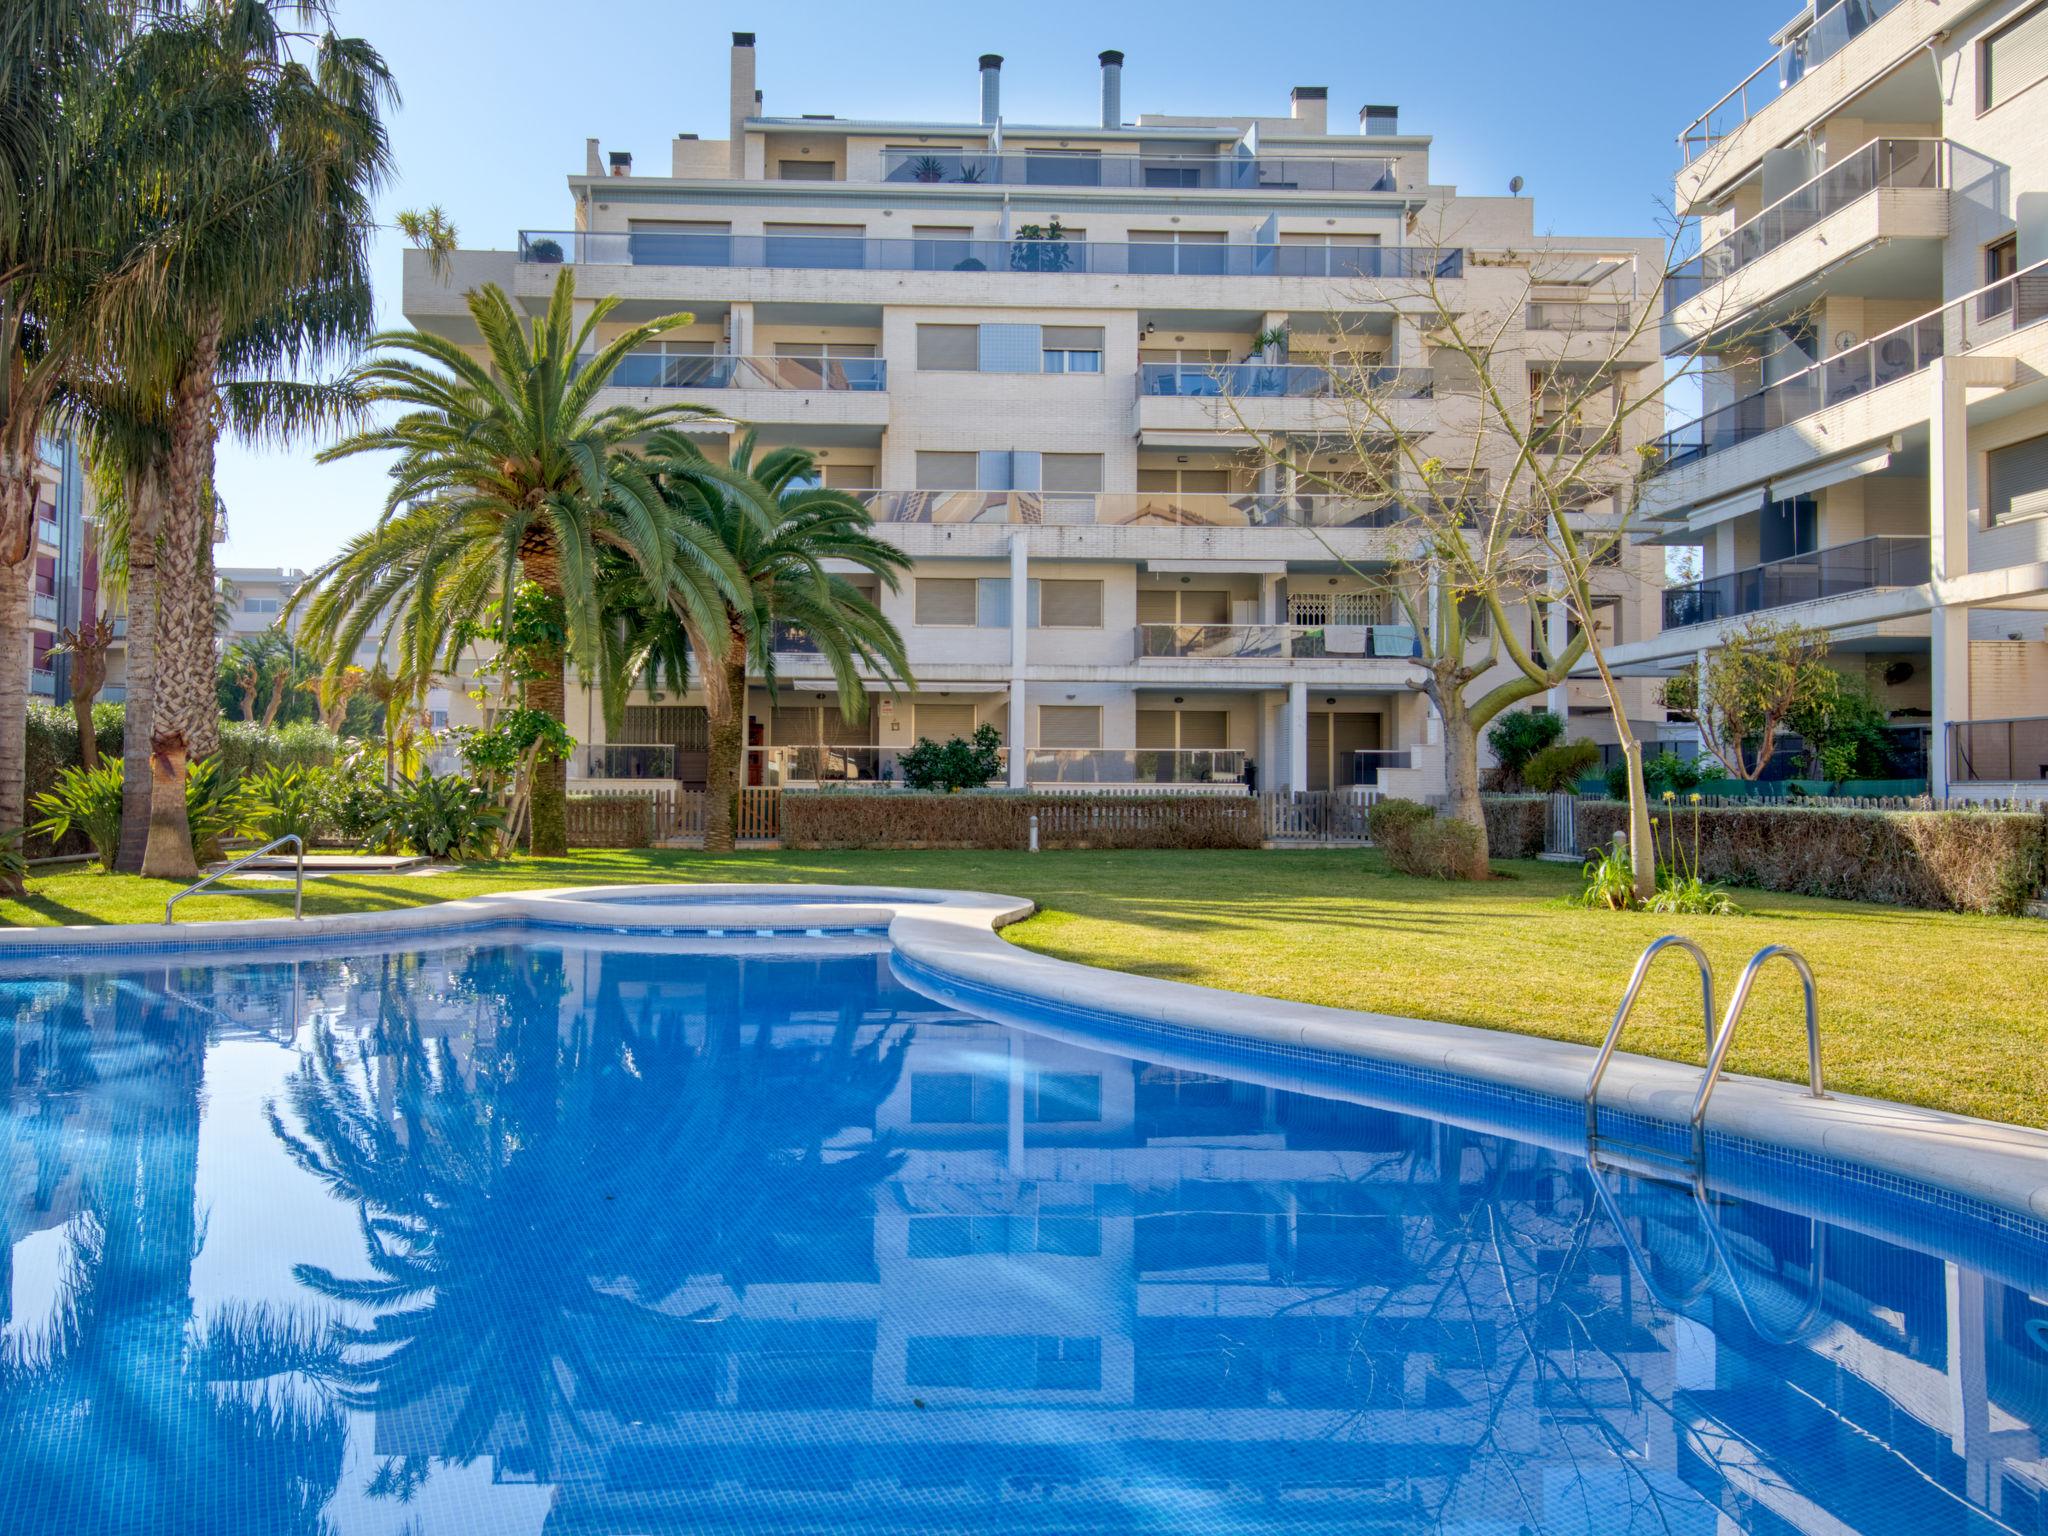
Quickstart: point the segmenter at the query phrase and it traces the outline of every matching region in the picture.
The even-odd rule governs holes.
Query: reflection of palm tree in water
[[[349,1406],[391,1412],[414,1405],[436,1425],[438,1454],[460,1462],[494,1451],[502,1467],[549,1479],[560,1466],[559,1425],[588,1445],[591,1414],[648,1422],[700,1401],[684,1385],[721,1345],[717,1306],[679,1300],[685,1282],[721,1281],[734,1289],[784,1270],[809,1223],[838,1208],[872,1209],[860,1195],[897,1165],[894,1152],[873,1144],[827,1161],[824,1146],[847,1127],[868,1125],[899,1074],[906,1038],[860,1040],[857,1000],[826,1042],[776,1046],[765,1023],[747,1040],[737,1014],[715,1012],[700,1031],[647,1005],[633,1022],[608,979],[592,1006],[569,1013],[561,953],[508,948],[477,953],[463,979],[477,999],[492,999],[467,1083],[449,1041],[426,1042],[399,996],[388,992],[376,1042],[354,1060],[323,1030],[288,1093],[299,1131],[273,1112],[273,1126],[295,1159],[361,1208],[368,1278],[302,1266],[300,1280],[327,1298],[380,1309],[374,1321],[345,1334],[353,1349],[337,1380]],[[713,992],[737,993],[738,964],[706,962]],[[508,1417],[524,1444],[503,1449]]]
[[[79,1211],[69,1225],[70,1256],[57,1307],[45,1328],[25,1328],[0,1345],[0,1527],[73,1533],[242,1529],[314,1533],[327,1529],[321,1513],[339,1478],[346,1433],[342,1415],[289,1376],[332,1368],[318,1333],[254,1306],[215,1313],[196,1326],[189,1306],[191,1266],[198,1244],[195,1198],[197,1140],[205,1028],[157,988],[128,988],[125,997],[143,999],[141,1017],[96,1040],[82,1001],[90,982],[68,990],[62,1009],[43,1017],[46,1063],[66,1063],[65,1083],[90,1083],[106,1117]],[[39,1082],[48,1104],[55,1082]]]

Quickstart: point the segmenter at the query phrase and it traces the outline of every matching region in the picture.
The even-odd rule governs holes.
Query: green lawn
[[[307,884],[309,913],[386,909],[492,891],[562,884],[670,880],[838,881],[978,888],[1034,899],[1043,913],[1006,931],[1016,943],[1063,959],[1292,999],[1461,1022],[1588,1042],[1600,1038],[1641,946],[1674,927],[1705,944],[1730,989],[1742,961],[1764,943],[1788,943],[1809,957],[1819,982],[1828,1080],[1839,1089],[2048,1126],[2048,929],[2035,920],[1960,916],[1738,891],[1750,916],[1710,919],[1582,912],[1562,904],[1576,871],[1527,862],[1501,865],[1505,878],[1473,887],[1394,877],[1372,852],[1064,853],[762,852],[715,860],[693,852],[583,853],[564,860],[513,860],[425,878],[372,875],[324,878]],[[0,904],[0,924],[158,921],[170,884],[81,872],[34,880],[26,901]],[[1774,966],[1759,985],[1733,1069],[1801,1079],[1804,1054],[1791,970]],[[1652,981],[1626,1043],[1636,1051],[1701,1060],[1696,986],[1679,957]],[[256,894],[205,894],[180,904],[180,920],[281,915],[289,910],[289,885]]]

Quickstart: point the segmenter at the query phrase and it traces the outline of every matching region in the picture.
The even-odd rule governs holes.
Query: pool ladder
[[[170,897],[166,904],[164,921],[167,926],[174,922],[174,910],[177,903],[287,844],[293,845],[295,852],[294,919],[303,919],[303,893],[305,849],[303,840],[296,834],[286,834],[235,860],[216,872],[206,876]]]
[[[1705,1152],[1705,1116],[1759,970],[1771,959],[1781,957],[1795,968],[1802,984],[1808,1055],[1809,1095],[1815,1099],[1828,1097],[1823,1085],[1816,991],[1812,970],[1802,956],[1786,946],[1773,944],[1760,949],[1745,966],[1717,1032],[1715,1024],[1715,983],[1710,959],[1696,943],[1679,935],[1666,935],[1654,941],[1642,952],[1588,1078],[1585,1093],[1586,1127],[1589,1152],[1598,1139],[1597,1091],[1656,956],[1668,949],[1678,948],[1693,957],[1701,977],[1702,1009],[1707,1061],[1690,1110],[1693,1164],[1703,1165]]]

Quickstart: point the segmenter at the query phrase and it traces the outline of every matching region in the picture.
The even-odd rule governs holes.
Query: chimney
[[[1361,108],[1359,120],[1361,134],[1372,136],[1393,136],[1398,134],[1398,107],[1393,105],[1368,105]]]
[[[600,141],[597,137],[586,138],[586,174],[594,178],[604,175]]]
[[[756,84],[755,34],[751,32],[733,32],[730,69],[729,147],[731,176],[735,179],[744,179],[746,167],[746,119],[758,112],[760,99]]]
[[[985,125],[994,125],[1000,120],[1000,72],[1003,61],[1001,55],[985,54],[980,57],[980,121]]]
[[[1101,126],[1112,130],[1121,126],[1121,72],[1125,57],[1121,51],[1107,50],[1098,55],[1101,68]]]
[[[1291,93],[1291,116],[1304,133],[1320,135],[1327,133],[1327,86],[1296,86]]]
[[[609,156],[610,175],[615,178],[631,177],[632,172],[633,157],[631,152],[611,152]]]

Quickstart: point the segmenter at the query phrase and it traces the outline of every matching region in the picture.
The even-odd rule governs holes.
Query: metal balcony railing
[[[1394,624],[1328,625],[1184,625],[1153,623],[1136,626],[1137,659],[1274,660],[1374,658],[1411,659],[1419,655],[1419,639],[1411,626]]]
[[[1143,396],[1262,398],[1377,395],[1382,398],[1426,399],[1431,396],[1434,377],[1430,369],[1394,367],[1335,369],[1317,365],[1249,362],[1234,364],[1208,364],[1145,363],[1140,365],[1140,392]]]
[[[1679,143],[1687,164],[1730,135],[1752,116],[1802,79],[1809,70],[1839,52],[1871,25],[1896,8],[1904,0],[1824,0],[1814,22],[1680,132]]]
[[[886,361],[880,358],[827,359],[802,357],[671,354],[651,351],[630,353],[619,362],[609,382],[618,387],[693,389],[767,389],[801,391],[880,391],[886,389]],[[589,365],[590,357],[579,359],[579,367]]]
[[[1349,785],[1354,786],[1376,786],[1381,782],[1380,776],[1383,771],[1407,770],[1413,767],[1412,752],[1408,749],[1357,749],[1352,754]]]
[[[1656,442],[1657,472],[1663,473],[1748,441],[1824,409],[1919,372],[1939,358],[1967,352],[2048,318],[2048,262],[2039,263],[1793,374],[1665,434]]]
[[[1244,782],[1246,751],[1235,749],[1155,749],[1127,748],[1063,749],[1032,748],[1027,754],[1026,781],[1031,784],[1197,785],[1202,784],[1238,784]]]
[[[2048,778],[2048,717],[2020,717],[2004,719],[1954,722],[1949,725],[1950,775],[1952,782],[1999,783],[2036,782]]]
[[[1757,565],[1662,591],[1663,627],[1670,630],[1866,590],[1922,585],[1930,579],[1930,541],[1927,537],[1877,536]]]
[[[1195,189],[1367,193],[1397,191],[1397,161],[1387,157],[1312,158],[1240,155],[1234,156],[936,152],[890,150],[883,153],[883,181],[895,183],[939,185],[985,184],[1127,189]]]
[[[634,232],[520,231],[518,257],[523,263],[763,268],[781,270],[992,271],[1037,274],[1190,275],[1237,277],[1326,277],[1342,279],[1461,278],[1464,250],[1423,246],[1327,245],[1173,241],[1117,243],[1066,238],[950,239]]]
[[[1120,526],[1394,528],[1409,520],[1405,507],[1333,495],[1289,495],[1278,493],[1239,493],[983,491],[916,490],[859,492],[878,523],[975,523]]]
[[[1936,138],[1878,138],[1864,144],[1668,273],[1663,297],[1667,313],[1807,232],[1826,219],[1882,189],[1943,187],[1949,184],[1947,143]]]

